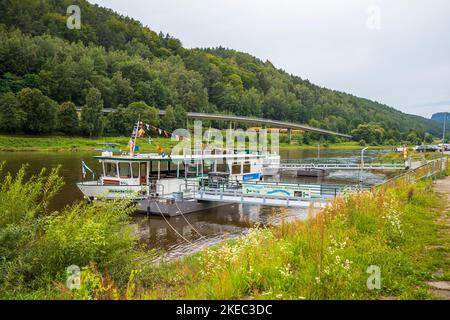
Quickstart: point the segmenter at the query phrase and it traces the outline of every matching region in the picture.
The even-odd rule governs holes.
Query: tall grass
[[[130,227],[129,213],[134,209],[126,202],[109,202],[101,201],[91,204],[81,202],[57,212],[49,211],[48,204],[64,183],[59,174],[59,167],[50,171],[42,170],[40,174],[27,180],[24,179],[26,168],[22,167],[14,177],[7,172],[0,183],[0,298],[48,298],[61,296],[53,283],[66,281],[68,266],[75,265],[82,267],[94,265],[103,273],[107,273],[119,286],[126,285],[129,275],[135,267],[135,259],[142,254],[136,245],[137,239],[134,232]]]

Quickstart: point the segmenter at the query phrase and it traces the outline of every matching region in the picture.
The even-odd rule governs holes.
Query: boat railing
[[[336,164],[338,165],[343,164],[360,164],[361,162],[359,158],[322,158],[320,159],[286,159],[280,160],[282,164]],[[365,165],[375,164],[380,165],[378,164],[399,165],[404,165],[406,161],[403,159],[372,159],[368,160],[363,160]]]
[[[206,192],[221,192],[225,194],[228,192],[236,193],[241,192],[243,187],[252,187],[250,186],[263,187],[277,189],[292,189],[295,193],[295,189],[302,191],[308,191],[312,198],[319,198],[325,196],[330,197],[335,197],[346,194],[350,192],[361,191],[359,190],[367,188],[359,185],[345,185],[311,184],[303,184],[263,181],[251,181],[247,182],[231,181],[227,181],[222,183],[211,185],[206,177],[197,182],[187,181],[179,186],[179,191],[194,197],[197,193]]]
[[[200,190],[198,193],[196,198],[199,199],[205,198],[205,196],[212,196],[216,197],[218,201],[224,200],[224,197],[230,197],[241,198],[241,202],[243,202],[244,198],[254,198],[263,199],[262,204],[264,204],[266,199],[285,200],[288,207],[290,201],[304,201],[319,200],[323,200],[323,197],[301,197],[285,196],[265,194],[250,194],[244,193],[239,190],[227,190],[225,191],[210,189],[207,190]]]

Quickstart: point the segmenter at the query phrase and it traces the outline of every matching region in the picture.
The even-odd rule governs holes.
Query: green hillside
[[[354,134],[356,139],[365,137],[375,143],[389,140],[414,142],[425,139],[425,132],[439,135],[439,125],[432,120],[406,114],[379,103],[317,86],[306,80],[278,69],[268,61],[262,61],[248,54],[224,48],[185,49],[179,40],[167,35],[155,33],[134,20],[85,1],[63,0],[2,0],[0,6],[0,132],[23,132],[37,134],[54,132],[89,135],[128,133],[133,114],[142,113],[154,124],[159,123],[154,108],[168,109],[173,116],[163,120],[163,125],[170,130],[180,124],[183,111],[216,112],[258,116],[272,119],[293,121],[340,132]],[[66,8],[72,4],[78,4],[81,8],[82,26],[80,30],[69,30],[66,26]],[[116,108],[117,112],[98,122],[101,107]],[[75,106],[87,106],[80,122],[75,113]],[[41,124],[34,124],[38,118]],[[378,132],[373,138],[372,132]]]

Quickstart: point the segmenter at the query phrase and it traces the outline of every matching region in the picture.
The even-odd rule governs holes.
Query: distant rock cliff
[[[445,113],[443,112],[439,112],[441,113],[436,113],[432,115],[431,120],[437,121],[442,123],[443,121],[444,123],[444,117]],[[447,121],[450,122],[450,112],[447,112]]]

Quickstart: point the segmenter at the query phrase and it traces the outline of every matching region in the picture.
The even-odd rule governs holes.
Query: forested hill
[[[42,133],[57,131],[94,134],[102,127],[110,134],[128,132],[126,119],[130,106],[140,111],[147,106],[163,109],[169,108],[171,115],[184,111],[218,112],[258,116],[279,120],[287,120],[364,137],[376,136],[380,143],[385,140],[411,140],[423,138],[426,132],[438,135],[439,129],[435,122],[416,116],[407,115],[387,106],[365,99],[319,87],[305,80],[276,68],[268,61],[262,61],[248,54],[222,48],[206,49],[185,49],[179,40],[167,35],[155,33],[134,20],[85,1],[65,0],[1,0],[0,5],[0,125],[0,131]],[[81,6],[81,30],[69,30],[66,26],[68,5]],[[99,123],[93,118],[99,106],[117,108],[118,112]],[[88,107],[90,114],[83,115],[80,124],[73,114],[73,104]],[[48,124],[32,126],[33,117],[42,117]],[[177,126],[176,120],[167,118],[165,126]],[[155,123],[159,120],[152,118],[153,110],[147,114]],[[360,124],[367,124],[354,131]],[[366,132],[378,132],[373,135]]]

